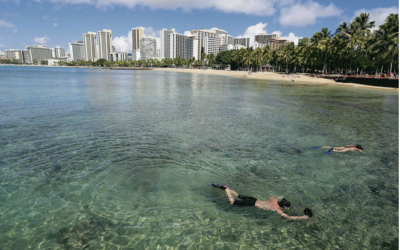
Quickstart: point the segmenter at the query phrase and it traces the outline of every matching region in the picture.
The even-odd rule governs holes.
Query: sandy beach
[[[154,70],[162,71],[187,73],[204,74],[225,76],[238,77],[246,79],[253,79],[268,80],[286,82],[291,82],[291,80],[295,80],[291,83],[296,84],[296,83],[307,84],[317,84],[330,85],[345,86],[361,88],[373,88],[391,90],[398,91],[398,88],[379,87],[359,84],[349,83],[342,83],[333,81],[333,80],[315,77],[315,78],[308,76],[304,74],[294,74],[291,76],[281,74],[272,72],[254,72],[249,75],[244,71],[235,71],[215,70],[208,69],[206,70],[196,69],[192,69],[160,68],[155,68]]]

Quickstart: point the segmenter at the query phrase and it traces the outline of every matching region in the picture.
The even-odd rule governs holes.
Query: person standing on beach
[[[288,209],[292,208],[290,202],[285,199],[286,198],[280,197],[269,197],[269,200],[263,201],[257,199],[253,197],[244,196],[239,194],[227,186],[212,183],[211,185],[217,188],[219,188],[225,191],[231,204],[231,205],[242,206],[254,206],[261,209],[277,212],[280,215],[288,219],[296,220],[307,219],[313,216],[313,214],[311,210],[307,208],[304,211],[305,216],[290,216],[286,214],[281,210]],[[236,196],[239,199],[235,199],[232,195]]]

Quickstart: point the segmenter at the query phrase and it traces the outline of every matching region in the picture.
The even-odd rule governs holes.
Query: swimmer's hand
[[[308,208],[305,208],[304,213],[306,216],[310,217],[314,216],[313,215],[312,211]]]

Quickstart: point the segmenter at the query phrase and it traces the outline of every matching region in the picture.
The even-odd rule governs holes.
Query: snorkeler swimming
[[[356,146],[352,145],[347,145],[344,147],[340,147],[322,146],[315,146],[310,148],[329,148],[328,152],[325,153],[329,155],[333,152],[341,152],[356,151],[363,152],[363,148],[362,145],[358,144],[354,145]]]
[[[269,200],[265,201],[262,201],[255,198],[246,196],[240,195],[231,189],[227,186],[211,183],[212,186],[219,188],[225,191],[231,204],[231,205],[242,206],[254,206],[261,209],[272,211],[276,212],[285,218],[294,220],[307,219],[313,216],[313,214],[311,210],[307,208],[304,211],[305,216],[290,216],[286,214],[281,210],[288,209],[292,208],[289,201],[282,197],[269,197]],[[239,199],[235,199],[232,195],[236,196]]]

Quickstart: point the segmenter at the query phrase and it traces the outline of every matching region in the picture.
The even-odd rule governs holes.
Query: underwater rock
[[[281,145],[283,146],[277,146],[276,149],[277,151],[293,155],[300,154],[304,152],[305,151],[295,146]]]

